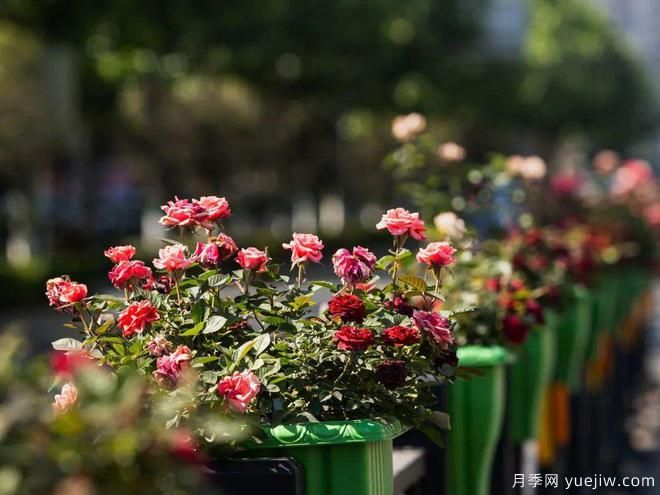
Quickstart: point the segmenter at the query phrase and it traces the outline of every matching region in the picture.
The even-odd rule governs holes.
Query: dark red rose
[[[417,343],[421,340],[421,334],[417,328],[404,326],[394,326],[384,330],[381,335],[382,340],[387,344],[399,347],[406,345],[411,345]]]
[[[342,350],[359,351],[364,351],[373,343],[374,339],[373,332],[369,329],[350,326],[344,326],[335,333],[334,337],[337,342],[337,347]]]
[[[510,281],[509,286],[509,290],[513,291],[517,291],[525,289],[525,286],[523,281],[519,279],[514,279]]]
[[[377,381],[389,389],[393,389],[401,387],[405,385],[407,370],[406,362],[402,360],[386,360],[379,365],[376,370],[375,373]]]
[[[405,298],[397,294],[392,300],[389,300],[384,303],[384,307],[387,309],[406,316],[412,316],[414,309],[412,305],[408,304]]]
[[[443,371],[447,370],[453,373],[458,366],[459,362],[456,350],[450,350],[452,349],[441,352],[434,360],[434,363],[437,368]]]
[[[505,336],[511,343],[518,344],[523,343],[526,338],[529,328],[522,320],[521,317],[515,314],[507,314],[503,321],[503,332]]]
[[[354,295],[338,295],[331,299],[328,304],[328,310],[331,315],[335,317],[340,317],[343,322],[354,322],[359,323],[363,321],[366,315],[366,309],[362,300],[358,297]]]
[[[543,240],[541,231],[538,229],[534,229],[527,231],[524,235],[524,241],[526,245],[531,246],[537,246],[541,245]]]
[[[545,320],[544,319],[544,311],[542,306],[537,300],[533,299],[528,299],[526,304],[526,308],[527,312],[533,316],[538,324],[543,324]]]
[[[521,253],[516,253],[513,257],[512,261],[513,267],[517,270],[525,270],[527,267],[527,259],[525,255]]]

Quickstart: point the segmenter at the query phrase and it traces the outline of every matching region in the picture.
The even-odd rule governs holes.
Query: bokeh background
[[[357,242],[373,234],[379,213],[398,202],[395,185],[381,162],[394,143],[389,131],[392,117],[421,111],[443,138],[463,144],[471,161],[483,160],[491,151],[542,156],[553,169],[569,157],[587,159],[603,147],[655,162],[659,151],[660,2],[656,0],[339,0],[184,1],[6,0],[0,2],[0,282],[2,289],[0,323],[26,322],[36,329],[40,309],[46,310],[42,284],[51,274],[70,273],[77,279],[103,282],[108,266],[100,251],[109,244],[132,242],[151,254],[154,238],[163,237],[159,206],[174,195],[188,197],[214,193],[228,197],[234,213],[227,227],[240,243],[277,245],[293,231],[318,231],[328,244]]]

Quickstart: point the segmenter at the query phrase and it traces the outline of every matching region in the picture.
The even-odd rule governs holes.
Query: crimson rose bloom
[[[260,392],[261,388],[261,384],[259,379],[251,370],[245,370],[241,372],[236,371],[232,375],[222,378],[217,385],[217,391],[220,396],[227,398],[230,406],[233,410],[243,413],[249,408],[250,404]]]
[[[406,362],[402,360],[396,360],[390,359],[383,362],[378,366],[375,372],[377,381],[389,389],[399,388],[405,385],[407,370]]]
[[[413,327],[401,326],[394,326],[384,330],[381,335],[382,339],[386,344],[393,345],[396,347],[418,343],[421,339],[421,335],[418,329]]]
[[[521,317],[515,314],[510,313],[504,317],[502,330],[505,336],[511,343],[517,344],[521,344],[525,341],[529,328],[523,321]]]
[[[363,321],[366,315],[366,309],[362,300],[358,297],[354,295],[339,295],[332,298],[328,303],[328,311],[332,316],[339,317],[344,321],[350,321],[359,323]]]
[[[386,309],[391,310],[397,313],[408,316],[412,316],[414,311],[413,305],[408,304],[405,298],[400,295],[396,295],[393,299],[385,301],[384,306]]]
[[[350,326],[344,326],[335,333],[334,337],[337,342],[337,347],[342,350],[357,351],[364,351],[374,342],[374,336],[372,331],[366,328],[361,328]]]
[[[149,280],[152,276],[151,269],[145,265],[143,261],[122,261],[113,267],[108,276],[110,280],[116,288],[120,288],[124,287],[133,280]]]
[[[137,333],[142,333],[147,325],[160,319],[160,317],[155,307],[149,301],[146,300],[130,304],[125,310],[121,312],[117,320],[119,326],[122,330],[123,336],[127,338]]]

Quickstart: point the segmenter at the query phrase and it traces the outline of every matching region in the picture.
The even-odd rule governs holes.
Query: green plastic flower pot
[[[455,495],[488,495],[492,466],[496,448],[501,432],[503,420],[505,395],[505,372],[504,367],[509,358],[508,352],[501,347],[466,346],[458,350],[459,366],[466,368],[477,368],[479,374],[467,380],[459,380],[448,387],[448,408],[451,419],[451,428],[448,438],[448,493]]]
[[[510,423],[509,434],[512,441],[516,443],[521,443],[528,439],[537,438],[539,430],[542,400],[552,378],[556,352],[556,340],[554,335],[557,326],[558,316],[554,311],[546,310],[545,315],[546,323],[542,326],[531,331],[525,343],[520,346],[515,352],[516,360],[510,368],[510,393],[508,400]]]
[[[616,288],[614,283],[612,283],[609,276],[603,276],[594,289],[592,300],[593,305],[592,310],[592,326],[587,345],[587,358],[591,360],[595,358],[598,351],[598,345],[602,334],[610,333],[614,327],[614,319],[616,295]]]
[[[571,288],[570,297],[560,317],[555,335],[557,340],[557,352],[554,378],[556,382],[567,387],[569,392],[576,392],[581,384],[581,375],[587,350],[591,328],[592,318],[592,302],[590,294],[586,288],[576,285]]]
[[[356,420],[353,421],[337,421],[264,427],[265,439],[260,443],[252,442],[246,445],[247,451],[242,453],[247,457],[291,457],[304,467],[306,495],[392,495],[393,487],[392,440],[408,428],[396,421]]]

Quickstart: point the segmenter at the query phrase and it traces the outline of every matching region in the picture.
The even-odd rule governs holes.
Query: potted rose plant
[[[84,339],[72,345],[114,371],[126,366],[140,370],[163,390],[175,396],[186,390],[191,403],[168,419],[172,427],[201,410],[230,415],[255,428],[252,440],[240,443],[237,455],[258,456],[274,452],[295,458],[307,468],[306,485],[309,494],[392,493],[392,438],[412,426],[438,441],[448,422],[446,414],[433,410],[435,399],[428,385],[452,380],[454,352],[453,321],[432,309],[440,294],[439,280],[445,267],[434,265],[425,278],[400,276],[399,265],[413,254],[404,247],[409,239],[423,242],[425,227],[417,214],[398,208],[386,212],[377,227],[392,234],[393,250],[379,259],[366,248],[339,249],[331,258],[339,283],[306,280],[306,267],[323,259],[323,243],[314,234],[296,234],[283,247],[291,252],[292,277],[281,272],[266,251],[253,247],[241,248],[222,230],[221,222],[231,214],[226,199],[212,196],[189,201],[177,199],[163,206],[162,224],[179,231],[181,242],[168,241],[153,261],[154,270],[135,258],[133,246],[116,246],[104,252],[113,265],[108,277],[122,295],[88,296],[85,286],[62,276],[48,282],[47,294],[52,305],[73,315],[73,325],[82,331]],[[206,239],[190,248],[185,244],[187,231],[205,231]],[[415,311],[402,300],[403,293],[421,298],[423,306]],[[390,282],[374,284],[374,274],[379,271],[389,274]],[[318,300],[329,297],[326,310],[318,311]]]

